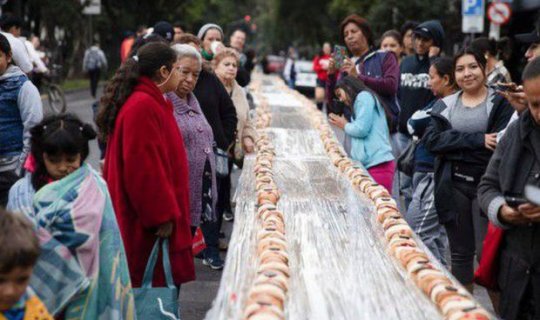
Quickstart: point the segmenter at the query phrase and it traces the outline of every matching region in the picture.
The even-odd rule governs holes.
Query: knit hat
[[[201,27],[197,35],[197,36],[200,40],[204,40],[203,39],[208,30],[213,29],[215,29],[219,31],[223,41],[224,37],[224,34],[222,29],[219,25],[211,23],[208,23]]]
[[[165,21],[159,21],[154,25],[152,33],[160,35],[162,37],[170,43],[173,39],[174,34],[174,30],[173,26],[169,23]]]
[[[438,20],[430,20],[422,23],[417,26],[413,31],[413,33],[425,38],[432,39],[435,46],[440,47],[443,45],[445,36],[444,30],[441,24]]]

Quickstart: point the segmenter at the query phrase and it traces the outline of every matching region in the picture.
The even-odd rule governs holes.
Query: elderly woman
[[[214,57],[213,64],[214,71],[216,75],[222,83],[229,94],[235,106],[238,120],[236,130],[236,142],[234,146],[234,159],[238,162],[242,162],[245,153],[249,153],[253,152],[256,132],[249,118],[249,105],[247,99],[246,93],[243,88],[239,85],[235,79],[237,74],[239,63],[239,55],[234,49],[226,48],[221,51]]]
[[[234,49],[226,48],[215,55],[212,65],[216,75],[223,85],[230,96],[236,109],[237,118],[238,120],[236,128],[236,140],[233,146],[233,157],[235,162],[241,167],[243,162],[244,153],[250,153],[254,151],[255,131],[249,118],[249,106],[244,89],[239,85],[235,79],[237,75],[239,63],[239,55]],[[222,188],[226,193],[220,200],[220,204],[224,209],[223,218],[227,221],[233,220],[232,210],[230,210],[230,177],[227,177],[224,183],[227,185]]]
[[[202,222],[215,220],[215,206],[217,199],[217,194],[215,168],[215,158],[213,150],[214,139],[212,129],[207,121],[193,92],[201,71],[202,59],[200,54],[191,46],[184,44],[177,44],[172,47],[178,55],[178,61],[181,78],[178,86],[175,91],[165,94],[172,103],[174,108],[174,116],[181,132],[188,157],[189,169],[190,200],[191,225],[193,230]]]

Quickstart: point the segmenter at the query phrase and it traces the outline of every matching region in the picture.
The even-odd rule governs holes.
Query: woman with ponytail
[[[107,144],[103,173],[108,185],[124,242],[133,286],[140,287],[145,268],[153,246],[158,238],[168,238],[170,259],[174,281],[177,286],[195,278],[190,227],[191,223],[189,196],[188,162],[182,136],[174,117],[172,104],[164,98],[164,94],[175,91],[181,79],[176,52],[166,44],[158,42],[152,42],[142,46],[133,57],[129,59],[119,68],[107,87],[102,99],[97,121],[100,131],[100,136]],[[154,286],[163,286],[165,282],[162,266],[158,265],[153,281]]]

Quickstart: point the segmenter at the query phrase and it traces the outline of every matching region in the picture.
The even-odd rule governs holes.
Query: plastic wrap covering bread
[[[404,221],[386,190],[375,184],[360,165],[347,159],[324,118],[319,116],[312,103],[274,79],[264,78],[259,82],[257,103],[272,114],[263,121],[270,127],[260,127],[260,132],[273,147],[272,181],[256,181],[256,171],[265,171],[254,155],[247,155],[235,196],[236,206],[235,223],[220,288],[212,308],[205,319],[289,319],[293,320],[354,319],[491,319],[490,315],[477,303],[437,261]],[[288,269],[264,275],[261,271],[261,257],[264,250],[259,241],[275,231],[261,232],[264,228],[257,208],[258,192],[265,183],[275,184],[279,192],[276,210],[283,213],[283,225],[274,223],[277,229],[282,228],[286,242],[274,241],[275,246],[286,246],[287,254],[271,258],[278,261],[287,261]],[[255,294],[262,292],[272,298],[264,304],[252,304],[253,284],[271,282],[273,286],[260,286]],[[286,99],[274,102],[266,97],[280,91]],[[274,289],[276,285],[286,287],[285,296]],[[271,216],[275,222],[281,219]]]

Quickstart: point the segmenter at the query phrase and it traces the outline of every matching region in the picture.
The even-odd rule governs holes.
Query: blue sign
[[[483,16],[485,11],[484,6],[485,5],[484,0],[462,0],[462,15],[465,16]]]

